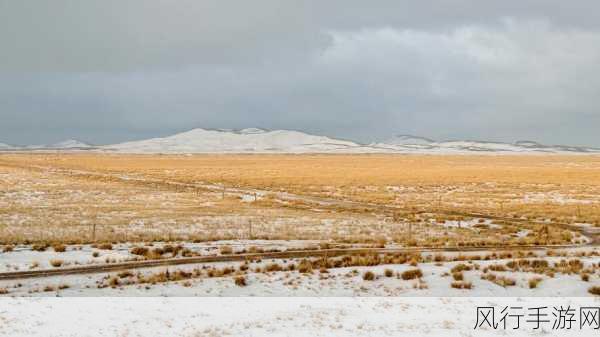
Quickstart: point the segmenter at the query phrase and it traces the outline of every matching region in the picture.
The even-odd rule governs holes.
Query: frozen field
[[[580,308],[600,306],[600,301],[589,298],[559,298],[553,297],[539,298],[495,297],[473,298],[314,298],[249,298],[245,297],[223,298],[94,298],[8,298],[0,299],[0,336],[173,336],[195,337],[238,336],[410,336],[536,336],[594,336],[598,332],[588,325],[579,326],[579,316],[569,329],[554,329],[553,307],[573,308],[578,317]],[[513,330],[514,321],[510,321],[505,330],[500,324],[498,330],[487,327],[473,329],[477,323],[477,307],[491,306],[499,311],[508,306],[521,306],[526,314],[528,308],[547,307],[548,323],[540,324],[540,329],[534,330],[535,324],[524,322],[527,317],[522,317],[520,329]]]

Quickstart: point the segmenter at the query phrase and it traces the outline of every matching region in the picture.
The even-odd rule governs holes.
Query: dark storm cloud
[[[397,133],[410,133],[437,138],[472,138],[504,140],[527,138],[552,143],[600,145],[595,128],[600,122],[598,110],[600,79],[600,32],[596,1],[581,1],[571,5],[563,1],[512,1],[492,2],[449,0],[434,3],[386,1],[371,2],[357,1],[117,1],[0,1],[0,141],[16,143],[54,142],[71,136],[98,144],[161,135],[194,127],[242,128],[251,126],[299,129],[363,141],[382,139]]]

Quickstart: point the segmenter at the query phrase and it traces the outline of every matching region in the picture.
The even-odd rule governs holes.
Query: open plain
[[[0,157],[0,290],[3,294],[128,295],[408,295],[551,295],[558,291],[565,295],[583,296],[600,293],[598,234],[600,227],[600,156],[586,155],[377,155],[130,155],[106,153],[41,151],[28,153],[3,153]]]

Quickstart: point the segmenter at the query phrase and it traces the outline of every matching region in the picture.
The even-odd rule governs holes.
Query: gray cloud
[[[456,0],[430,5],[381,1],[376,5],[358,1],[322,2],[136,1],[0,1],[0,141],[16,143],[52,142],[73,136],[97,144],[161,135],[194,127],[258,127],[299,129],[367,142],[399,133],[411,133],[437,138],[474,138],[511,141],[526,138],[552,143],[600,145],[595,126],[599,125],[600,49],[600,27],[595,14],[599,6],[590,0],[567,6],[561,1],[509,1],[490,3]]]

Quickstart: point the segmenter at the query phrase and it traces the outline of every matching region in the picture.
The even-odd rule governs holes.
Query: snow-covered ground
[[[303,259],[269,259],[246,262],[222,262],[148,268],[133,270],[131,274],[123,276],[118,272],[78,275],[69,275],[17,280],[0,280],[0,288],[5,290],[9,296],[422,296],[593,296],[587,291],[590,287],[600,285],[600,271],[597,267],[600,262],[598,251],[593,248],[579,248],[557,251],[566,256],[548,256],[542,251],[536,251],[528,260],[546,260],[551,267],[562,261],[578,260],[583,264],[580,270],[588,270],[589,279],[584,281],[580,273],[555,271],[551,274],[547,268],[537,273],[529,271],[497,270],[498,266],[503,266],[516,259],[497,255],[491,255],[494,251],[465,253],[455,252],[441,253],[447,261],[436,262],[434,258],[412,267],[409,263],[350,266],[303,272],[298,271]],[[468,266],[468,270],[463,271],[463,281],[470,283],[470,289],[458,289],[450,286],[454,281],[453,268],[461,264]],[[149,281],[154,276],[168,271],[172,275],[182,271],[196,276],[174,280]],[[486,273],[515,280],[515,285],[503,286],[483,278]],[[402,279],[402,272],[419,268],[423,276],[413,279]],[[240,275],[244,275],[246,286],[238,286],[233,280]],[[228,268],[232,271],[223,275],[209,272]],[[529,281],[535,278],[540,278],[535,288],[531,288]],[[373,280],[363,279],[366,272],[373,272]],[[111,285],[109,279],[118,278],[118,283]],[[269,271],[268,267],[275,264],[280,268]],[[459,261],[453,261],[458,256],[464,257]],[[464,258],[470,256],[476,259],[471,261]],[[296,268],[288,268],[293,264]]]
[[[167,298],[98,297],[90,298],[0,298],[0,336],[187,336],[191,337],[210,336],[397,336],[429,337],[434,336],[541,336],[596,336],[598,331],[586,325],[580,327],[579,309],[585,307],[599,307],[600,303],[597,299],[576,297],[526,298],[511,297],[501,298],[456,298],[438,297],[416,298],[298,297],[294,298],[282,297],[253,298],[243,297],[217,298]],[[484,326],[474,329],[480,319],[477,307],[493,307],[496,312],[496,321],[500,319],[500,311],[506,307],[523,307],[526,316],[530,313],[529,308],[545,307],[548,322],[542,323],[540,329],[534,331],[535,325],[528,316],[521,317],[519,329],[514,330],[514,317],[508,320],[506,330],[500,324],[496,330]],[[552,312],[554,306],[575,309],[576,316],[569,329],[553,330],[554,319]]]

